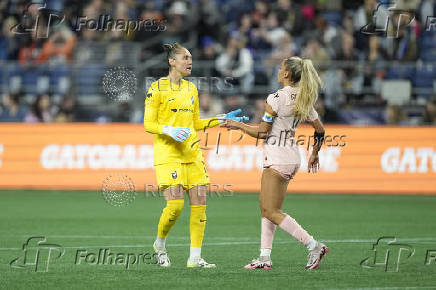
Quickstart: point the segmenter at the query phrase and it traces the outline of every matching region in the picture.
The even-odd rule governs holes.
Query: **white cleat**
[[[216,268],[216,266],[215,264],[211,264],[207,263],[204,259],[200,258],[196,258],[198,259],[188,259],[187,263],[187,267],[190,268]]]
[[[258,258],[251,261],[253,262],[250,263],[243,267],[246,269],[272,269],[272,262],[270,258],[270,257],[265,256],[265,257],[262,256]]]
[[[319,265],[324,255],[328,253],[328,247],[322,243],[318,242],[313,250],[309,252],[309,257],[308,262],[306,266],[306,270],[312,270],[316,269]]]
[[[154,242],[153,247],[154,250],[157,255],[157,264],[162,267],[170,267],[171,265],[171,263],[166,250],[165,248],[161,249],[156,247],[155,243]]]

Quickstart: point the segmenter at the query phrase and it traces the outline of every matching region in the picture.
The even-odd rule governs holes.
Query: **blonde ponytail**
[[[313,65],[312,61],[307,59],[304,60],[300,59],[301,68],[300,89],[293,109],[293,113],[295,117],[303,121],[307,119],[312,108],[318,96],[318,92],[321,86],[322,86],[322,82],[316,70]]]

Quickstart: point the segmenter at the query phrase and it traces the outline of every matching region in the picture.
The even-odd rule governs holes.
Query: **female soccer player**
[[[324,129],[313,106],[318,95],[318,91],[321,85],[321,81],[311,61],[302,59],[298,57],[292,57],[282,61],[278,76],[278,82],[284,87],[275,93],[268,96],[266,103],[266,109],[261,123],[257,125],[249,125],[229,120],[224,126],[231,129],[239,129],[251,136],[257,138],[265,139],[263,147],[264,153],[264,168],[261,181],[260,206],[262,218],[261,229],[261,244],[260,257],[244,267],[248,269],[272,269],[272,264],[270,256],[272,247],[273,238],[277,225],[306,246],[309,251],[309,259],[305,269],[311,270],[317,268],[323,256],[328,252],[328,248],[323,244],[317,241],[310,235],[291,217],[282,211],[282,206],[289,181],[293,178],[300,166],[300,158],[298,148],[293,138],[298,125],[302,121],[309,121],[315,129],[314,137],[315,143],[308,165],[308,171],[317,172],[319,168],[319,162],[318,153],[321,147],[324,134]]]
[[[191,247],[187,267],[196,267],[213,268],[216,264],[209,264],[201,258],[201,249],[206,223],[206,196],[209,179],[200,148],[196,131],[216,126],[223,122],[218,117],[209,119],[199,119],[199,104],[197,88],[193,83],[182,78],[191,75],[192,65],[192,57],[189,51],[180,44],[176,43],[172,45],[164,45],[167,55],[169,70],[168,76],[152,83],[146,95],[145,102],[144,127],[147,132],[154,134],[154,163],[159,189],[163,191],[167,203],[160,218],[156,240],[153,245],[160,266],[167,267],[171,265],[165,246],[166,237],[178,218],[184,206],[184,190],[188,191],[191,205],[190,228]],[[245,117],[236,117],[242,110],[237,110],[224,115],[224,119],[232,119],[236,121],[249,120]]]

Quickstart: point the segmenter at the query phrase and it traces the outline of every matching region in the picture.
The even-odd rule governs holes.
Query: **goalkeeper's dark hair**
[[[176,55],[177,54],[182,50],[186,48],[176,42],[173,45],[169,44],[164,44],[163,47],[167,54],[167,60],[169,68],[171,69],[171,67],[169,63],[169,60],[170,58],[175,59]]]

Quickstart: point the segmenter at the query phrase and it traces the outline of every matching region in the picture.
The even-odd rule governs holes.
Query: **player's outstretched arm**
[[[271,130],[272,126],[271,124],[264,122],[259,123],[261,124],[254,124],[250,125],[240,122],[238,122],[230,119],[225,122],[222,126],[231,130],[240,130],[252,137],[259,139],[266,139],[269,134]]]
[[[269,104],[266,104],[265,114],[260,124],[255,124],[251,125],[245,124],[236,119],[227,119],[223,126],[224,127],[235,130],[240,130],[252,137],[259,139],[266,139],[270,132],[272,128],[272,124],[276,115],[277,115]],[[238,114],[240,113],[240,109],[239,109],[237,113]],[[237,111],[233,111],[232,113]]]
[[[198,114],[194,115],[197,119],[194,120],[194,126],[197,131],[199,130],[203,130],[207,128],[211,128],[217,126],[226,122],[226,120],[233,120],[241,122],[248,121],[249,119],[248,117],[244,116],[237,116],[242,112],[241,108],[233,111],[226,114],[221,114],[216,117],[208,119],[198,119]]]

